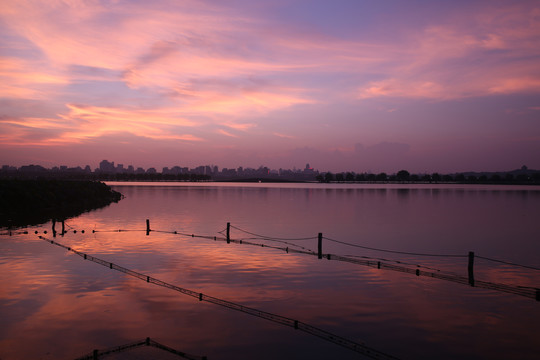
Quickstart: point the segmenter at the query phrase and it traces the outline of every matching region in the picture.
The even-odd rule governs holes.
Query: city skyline
[[[201,165],[194,167],[189,167],[177,165],[167,166],[160,169],[153,167],[145,168],[131,164],[126,165],[105,159],[99,162],[99,166],[93,168],[89,165],[79,165],[72,167],[65,165],[58,165],[48,168],[41,165],[29,164],[18,167],[4,164],[0,168],[0,176],[19,176],[32,178],[41,174],[46,174],[50,177],[65,175],[89,174],[132,175],[169,175],[174,176],[194,174],[208,176],[207,180],[211,179],[265,177],[271,178],[276,177],[300,180],[313,180],[317,176],[332,175],[351,176],[373,176],[369,179],[379,181],[394,178],[401,173],[409,174],[415,176],[417,180],[421,179],[428,180],[445,175],[457,176],[462,175],[472,176],[473,181],[476,175],[494,175],[498,176],[512,174],[512,178],[505,178],[509,180],[513,179],[513,175],[528,175],[530,180],[531,175],[537,183],[540,170],[530,168],[525,165],[518,168],[507,169],[499,171],[467,171],[451,173],[434,172],[430,173],[422,172],[410,172],[406,169],[401,169],[388,172],[356,172],[352,170],[342,169],[334,172],[330,171],[321,171],[307,163],[305,167],[281,168],[277,169],[261,165],[257,167],[246,167],[240,166],[233,168],[221,167],[217,165]],[[148,180],[155,180],[158,178],[148,178]]]
[[[503,171],[522,167],[540,169],[540,6],[537,1],[369,2],[353,0],[328,1],[149,1],[57,1],[5,0],[0,7],[0,32],[3,40],[0,55],[0,164],[75,167],[113,157],[120,163],[161,169],[178,163],[191,168],[212,162],[226,168],[265,166],[290,169],[310,163],[321,171],[394,172],[405,169],[415,173],[451,173],[471,171]]]

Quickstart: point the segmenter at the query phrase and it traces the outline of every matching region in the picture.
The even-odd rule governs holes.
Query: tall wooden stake
[[[227,222],[226,237],[228,245],[230,242],[230,222]]]
[[[468,270],[468,274],[469,284],[474,287],[474,252],[469,252]]]
[[[319,233],[318,236],[318,259],[322,259],[322,233]]]
[[[148,236],[151,230],[150,227],[150,223],[149,219],[146,219],[146,235]]]

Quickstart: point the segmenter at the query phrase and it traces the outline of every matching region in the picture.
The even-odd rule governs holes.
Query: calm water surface
[[[161,280],[194,291],[300,321],[402,359],[536,359],[540,351],[540,302],[528,298],[421,276],[325,259],[268,248],[181,235],[190,234],[222,237],[229,221],[232,239],[317,252],[317,235],[323,233],[323,252],[421,269],[467,276],[467,253],[540,268],[540,187],[516,187],[425,185],[218,184],[110,183],[126,197],[118,203],[65,222],[68,233],[54,239],[70,247]],[[178,350],[215,359],[362,359],[361,355],[298,330],[209,303],[137,279],[99,265],[37,238],[39,234],[52,239],[51,224],[29,229],[29,235],[0,236],[0,359],[73,359],[97,349],[103,349],[149,337]],[[540,288],[540,271],[475,258],[475,279]],[[358,246],[412,253],[461,255],[461,257],[430,257],[369,250]],[[255,234],[282,239],[281,242],[259,239]],[[147,237],[145,220],[150,219],[152,232]]]

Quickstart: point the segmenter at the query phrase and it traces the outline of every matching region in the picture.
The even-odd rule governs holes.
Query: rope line
[[[361,354],[374,359],[398,359],[395,357],[369,347],[362,343],[358,343],[318,328],[297,320],[245,306],[229,301],[217,298],[164,282],[160,280],[101,259],[76,250],[72,248],[52,240],[39,236],[40,239],[63,248],[76,254],[85,259],[121,272],[147,282],[174,290],[186,295],[196,298],[200,301],[205,301],[245,313],[303,331]]]
[[[74,360],[91,360],[111,354],[126,351],[131,349],[140,347],[145,346],[149,346],[157,348],[179,356],[191,360],[205,360],[208,358],[206,356],[202,356],[192,355],[179,351],[157,342],[152,339],[148,338],[147,339],[138,341],[131,343],[109,348],[102,350],[94,350],[94,352],[87,354]]]
[[[427,276],[470,285],[470,282],[463,281],[461,276],[454,273],[447,273],[447,275],[439,274],[438,273],[442,272],[438,269],[417,265],[395,260],[379,259],[385,261],[391,261],[400,264],[405,264],[417,267],[415,269],[394,265],[386,264],[380,261],[373,261],[357,259],[350,256],[343,256],[331,254],[324,254],[324,258],[335,260],[370,266],[375,262],[379,268],[408,273],[414,273],[418,276]],[[240,230],[255,236],[260,236],[260,240],[281,242],[292,247],[281,247],[251,242],[244,239],[237,240],[231,239],[219,238],[215,236],[207,236],[184,233],[176,231],[147,230],[120,230],[93,230],[93,232],[105,232],[112,231],[116,232],[139,231],[146,231],[147,235],[151,231],[172,234],[176,234],[188,237],[210,239],[216,241],[224,241],[261,247],[266,247],[287,252],[311,255],[318,255],[318,253],[295,244],[288,243],[271,237],[263,236],[240,229]],[[540,290],[532,287],[526,287],[493,283],[489,282],[475,281],[473,286],[510,293],[536,299],[540,302]],[[454,255],[426,254],[378,249],[344,242],[334,239],[323,237],[327,240],[360,248],[399,254],[428,256],[445,257],[468,257],[465,255]],[[517,264],[500,260],[477,256],[482,259],[535,270],[540,270],[535,267]],[[419,270],[420,267],[436,271],[436,273],[422,270]],[[316,238],[299,238],[303,240]],[[300,247],[300,249],[295,249],[291,246]],[[365,259],[371,259],[367,257],[361,257]]]
[[[375,267],[379,269],[385,269],[400,272],[435,278],[470,286],[468,277],[464,276],[448,274],[444,274],[436,272],[423,271],[386,263],[374,261],[355,259],[335,255],[327,254],[332,260],[336,260],[364,265],[371,267]],[[538,289],[532,287],[518,286],[475,280],[474,283],[474,287],[494,290],[526,297],[534,299],[537,299]]]
[[[312,252],[314,251],[310,249],[294,243],[286,242],[288,241],[276,240],[270,240],[279,243],[280,243],[305,250],[308,251]],[[270,239],[260,238],[256,238],[243,238],[239,240],[261,240],[265,241]]]
[[[438,257],[456,257],[465,258],[469,255],[449,254],[433,254],[409,252],[390,250],[364,246],[326,237],[322,238],[332,242],[363,249],[397,254],[417,256]],[[291,238],[281,238],[262,235],[247,231],[231,224],[230,227],[248,234],[255,236],[255,238],[243,238],[246,240],[254,240],[258,239],[268,241],[274,241],[293,246],[306,250],[313,251],[297,244],[286,242],[287,241],[296,241],[317,239],[317,237]],[[540,271],[540,268],[532,266],[519,264],[501,260],[480,256],[476,254],[475,257],[494,262],[502,263],[508,265],[520,267]],[[156,232],[182,235],[192,237],[212,239],[214,237],[179,232],[175,231],[151,230],[149,231]],[[91,233],[104,232],[148,232],[148,230],[134,229],[119,229],[97,230],[93,229]],[[12,231],[0,233],[0,236],[7,236],[23,234],[28,234],[28,231]],[[216,232],[224,235],[226,229]],[[401,261],[394,260],[380,259],[386,261],[395,261],[399,263]],[[71,229],[75,229],[67,223],[65,225]],[[413,265],[421,267],[426,267],[421,265],[407,263]],[[347,256],[355,257],[359,255],[348,255]]]
[[[532,298],[540,302],[540,289],[531,287],[510,285],[479,281],[474,281],[474,285],[471,285],[470,281],[466,278],[451,272],[446,272],[446,275],[442,274],[441,270],[420,265],[407,263],[397,260],[378,259],[382,261],[364,260],[359,259],[352,255],[345,256],[330,254],[322,255],[329,260],[334,260],[369,266],[376,264],[377,268],[390,270],[407,273],[413,273],[419,276],[426,276],[483,288],[505,292]],[[185,233],[175,231],[147,230],[93,230],[93,232],[113,232],[144,231],[148,233],[152,231],[164,233],[181,235],[187,237],[208,239],[216,241],[224,241],[261,247],[266,247],[291,253],[305,254],[315,256],[320,254],[310,249],[305,248],[296,244],[286,242],[280,238],[274,238],[253,233],[231,226],[236,229],[259,237],[254,239],[279,242],[291,246],[283,247],[252,242],[245,239],[229,239],[213,236],[208,236]],[[467,257],[467,255],[452,255],[430,254],[396,251],[373,248],[349,243],[325,237],[323,238],[334,242],[365,249],[399,254],[442,257]],[[486,260],[534,270],[540,270],[539,268],[480,256],[476,255],[476,257]],[[413,269],[397,265],[386,264],[383,261],[390,261],[417,267]],[[316,236],[311,238],[298,238],[295,240],[301,240],[316,239]],[[418,268],[425,268],[436,272],[422,271]],[[373,259],[362,255],[361,259]],[[44,230],[44,234],[48,233]],[[292,247],[301,248],[296,249]]]
[[[475,257],[490,261],[501,263],[514,266],[526,268],[534,270],[540,270],[540,268],[524,265],[514,263],[500,260],[489,258],[477,255],[475,255]]]
[[[337,240],[326,237],[322,237],[325,239],[334,242],[354,247],[360,248],[377,251],[383,252],[400,254],[409,255],[425,256],[436,257],[467,257],[467,255],[447,254],[434,254],[418,253],[398,251],[381,249],[364,246],[350,243]]]
[[[261,239],[270,240],[276,240],[293,241],[310,240],[317,239],[317,237],[313,237],[293,238],[284,238],[270,237],[262,235],[261,235],[247,231],[232,225],[230,225],[230,227],[240,231],[257,237]]]
[[[340,261],[354,264],[367,266],[379,269],[384,269],[404,273],[413,274],[417,276],[424,276],[437,279],[444,280],[464,285],[471,286],[470,281],[468,277],[450,273],[443,273],[436,269],[437,272],[421,270],[420,269],[385,263],[381,261],[367,260],[332,254],[322,254],[326,259]],[[538,300],[540,290],[532,287],[518,286],[474,280],[474,287],[498,291],[508,293]],[[212,239],[216,241],[226,241],[231,243],[251,245],[260,247],[264,247],[284,251],[288,253],[295,253],[314,256],[318,256],[317,252],[295,249],[286,247],[286,248],[236,239],[213,237]],[[191,237],[198,237],[194,235],[188,235]]]
[[[428,266],[397,260],[382,258],[369,257],[360,255],[356,255],[346,254],[348,255],[343,255],[344,257],[359,258],[373,260],[381,261],[394,262],[398,264],[403,264],[431,270],[439,272],[446,272],[450,274],[456,274],[453,272],[443,271],[443,270],[436,268]]]

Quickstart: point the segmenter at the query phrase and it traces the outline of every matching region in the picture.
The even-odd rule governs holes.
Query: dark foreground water
[[[68,233],[53,239],[50,224],[28,229],[30,233],[0,236],[0,359],[73,359],[99,349],[117,346],[148,337],[178,350],[215,359],[361,359],[366,357],[303,331],[193,298],[91,262],[69,251],[39,239],[39,234],[76,250],[186,289],[299,321],[402,359],[537,359],[540,352],[540,302],[528,297],[385,269],[384,264],[468,278],[468,251],[483,257],[540,268],[540,188],[473,186],[397,186],[361,185],[205,184],[200,186],[153,184],[142,186],[112,184],[127,197],[118,203],[65,222]],[[474,258],[474,280],[522,286],[527,289],[540,287],[540,271]],[[245,241],[318,253],[318,234],[323,233],[322,252],[382,263],[383,269],[258,246],[247,245]],[[231,223],[230,235],[233,240],[244,239],[242,244],[181,235],[224,236],[227,222]],[[358,246],[412,253],[460,255],[451,257],[432,257],[367,250]],[[278,241],[263,240],[254,234],[282,239]],[[154,231],[146,235],[146,218]],[[127,353],[116,355],[118,359],[130,358]]]

